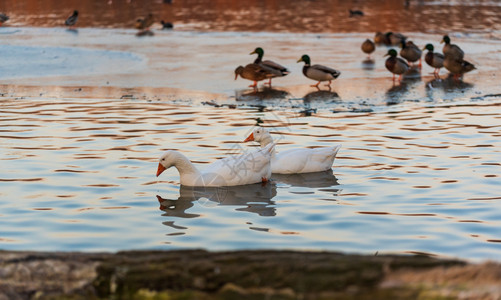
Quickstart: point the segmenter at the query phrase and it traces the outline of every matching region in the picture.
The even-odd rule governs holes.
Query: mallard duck
[[[459,60],[455,59],[451,56],[445,56],[445,59],[443,63],[444,67],[453,74],[454,78],[454,79],[458,80],[463,74],[471,71],[475,69],[476,69],[475,66],[467,61],[463,60]]]
[[[370,54],[375,51],[375,43],[370,40],[371,39],[367,39],[362,43],[361,48],[364,53],[368,54],[368,59],[370,59]]]
[[[239,75],[243,78],[246,79],[250,80],[254,82],[254,84],[249,86],[250,87],[256,88],[257,86],[257,82],[268,78],[272,75],[258,64],[252,63],[248,64],[244,67],[242,66],[238,66],[235,70],[235,80],[237,79]]]
[[[277,77],[282,77],[287,75],[290,73],[288,69],[281,65],[272,61],[268,60],[262,61],[262,59],[264,55],[264,50],[259,47],[254,50],[254,51],[250,53],[250,55],[255,54],[259,56],[255,59],[254,63],[259,65],[269,73],[270,73],[269,81],[268,83],[271,87],[271,79]]]
[[[413,64],[417,61],[419,60],[419,65],[418,65],[421,69],[421,59],[422,51],[411,41],[409,41],[401,40],[400,46],[401,44],[400,56],[406,59],[409,63]]]
[[[70,27],[70,28],[74,26],[76,23],[78,19],[78,16],[79,14],[77,10],[74,10],[73,14],[70,16],[65,20],[65,25]]]
[[[387,32],[385,33],[380,32],[376,32],[374,41],[378,44],[384,44],[388,46],[399,45],[401,41],[401,40],[405,40],[408,38],[407,37],[400,33]]]
[[[374,41],[377,44],[383,44],[387,45],[386,40],[386,35],[384,33],[380,32],[376,32],[375,34]]]
[[[459,46],[450,43],[451,41],[448,35],[444,35],[442,40],[441,43],[445,43],[445,44],[443,48],[443,53],[445,57],[450,56],[455,60],[461,61],[464,57],[464,52]]]
[[[385,56],[391,56],[385,60],[385,66],[392,74],[393,72],[393,81],[395,81],[395,74],[396,74],[400,75],[398,80],[401,81],[402,77],[402,76],[409,68],[409,66],[406,61],[402,59],[397,57],[397,51],[393,49],[390,49]]]
[[[148,30],[150,26],[154,23],[154,18],[153,14],[149,13],[146,18],[138,18],[136,21],[135,26],[137,29],[144,30],[144,29]]]
[[[9,20],[9,16],[8,16],[5,14],[4,13],[0,13],[0,26],[4,25],[2,24]]]
[[[326,86],[330,87],[331,81],[335,79],[341,75],[340,71],[321,65],[315,65],[311,66],[310,63],[311,63],[309,55],[304,55],[296,62],[304,62],[303,70],[303,74],[308,78],[318,81],[317,85],[311,85],[318,88],[320,82],[325,81],[330,81]]]
[[[162,28],[162,30],[166,30],[173,29],[173,24],[169,22],[165,22],[164,20],[161,20]]]
[[[438,76],[440,70],[444,65],[444,55],[440,53],[433,52],[435,47],[431,44],[427,44],[423,49],[424,50],[428,50],[428,51],[425,56],[425,60],[428,65],[436,69],[434,71],[435,76]]]

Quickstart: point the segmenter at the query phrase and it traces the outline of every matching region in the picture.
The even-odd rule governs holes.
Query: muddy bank
[[[181,251],[139,251],[108,253],[0,252],[0,299],[265,299],[388,299],[392,298],[407,299],[501,299],[501,265],[493,263],[474,265],[458,260],[442,260],[424,256],[365,256],[323,252],[261,251],[211,252],[199,250]]]

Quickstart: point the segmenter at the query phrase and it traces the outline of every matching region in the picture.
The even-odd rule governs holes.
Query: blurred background
[[[329,0],[250,0],[246,1],[230,0],[94,0],[80,1],[54,1],[21,0],[17,1],[0,1],[0,11],[10,16],[9,26],[40,26],[44,27],[63,26],[64,21],[76,8],[80,13],[78,27],[106,27],[115,28],[132,27],[137,17],[153,13],[157,21],[163,20],[174,23],[178,29],[220,31],[260,31],[283,32],[370,32],[392,30],[396,31],[438,33],[453,31],[483,33],[498,36],[501,29],[501,1],[473,1],[459,0],[455,1],[433,0],[383,0],[351,1]],[[350,17],[349,9],[363,11],[364,17]]]

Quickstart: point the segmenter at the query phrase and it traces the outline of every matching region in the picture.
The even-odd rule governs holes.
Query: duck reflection
[[[387,100],[386,101],[387,105],[391,105],[398,104],[406,93],[408,93],[410,84],[407,82],[403,81],[398,84],[399,85],[394,85],[390,88],[389,88],[385,94]]]
[[[253,101],[272,100],[276,100],[285,99],[289,94],[287,91],[266,87],[259,91],[258,90],[245,92],[242,90],[236,91],[236,96],[235,96],[237,101]]]
[[[307,173],[297,174],[272,174],[272,179],[278,182],[287,184],[293,186],[297,187],[318,188],[323,188],[328,187],[335,186],[339,185],[338,181],[333,173],[332,169],[326,171],[320,172]]]
[[[333,102],[337,102],[341,101],[339,95],[335,92],[323,90],[319,90],[317,91],[311,92],[307,94],[303,97],[304,102],[307,103],[314,101],[316,102],[325,101]]]
[[[257,184],[227,187],[194,187],[180,186],[180,195],[177,200],[165,199],[158,195],[156,197],[160,204],[160,210],[164,211],[164,216],[168,216],[184,218],[194,218],[200,216],[199,214],[193,214],[185,212],[190,208],[194,206],[196,201],[200,205],[208,207],[222,205],[239,206],[236,211],[245,211],[255,213],[261,216],[275,216],[276,214],[273,201],[270,200],[276,196],[276,185],[270,182],[264,185]]]
[[[362,63],[362,69],[365,70],[374,70],[375,68],[375,61],[376,60],[367,58],[368,59],[363,60]]]
[[[449,76],[443,79],[437,78],[431,80],[426,83],[426,87],[429,88],[438,88],[442,89],[447,92],[456,92],[460,90],[465,90],[470,89],[474,86],[473,84],[461,81],[455,80],[451,74],[449,74]]]
[[[429,100],[433,101],[439,98],[450,97],[456,97],[459,92],[461,94],[470,89],[475,85],[466,82],[455,80],[452,75],[449,74],[449,76],[443,79],[437,78],[428,81],[425,86],[426,90],[426,94]]]
[[[65,30],[67,31],[66,32],[77,35],[78,33],[78,29],[73,28],[69,28]]]

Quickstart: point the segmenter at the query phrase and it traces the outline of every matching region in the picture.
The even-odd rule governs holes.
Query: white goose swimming
[[[278,174],[290,174],[305,173],[325,171],[331,169],[332,165],[337,153],[342,146],[339,144],[331,147],[315,148],[316,149],[304,148],[291,149],[276,153],[272,149],[271,172]],[[265,128],[257,127],[243,142],[254,141],[259,142],[261,146],[264,150],[269,144],[273,144],[273,140],[269,132]]]
[[[163,171],[173,166],[177,169],[180,175],[180,181],[181,185],[192,186],[205,186],[210,187],[233,186],[258,183],[261,182],[267,182],[271,174],[271,168],[270,164],[271,156],[275,146],[273,142],[265,147],[240,155],[233,155],[216,161],[208,165],[205,169],[201,171],[196,168],[187,157],[175,150],[167,150],[160,158],[156,176],[158,177]]]

